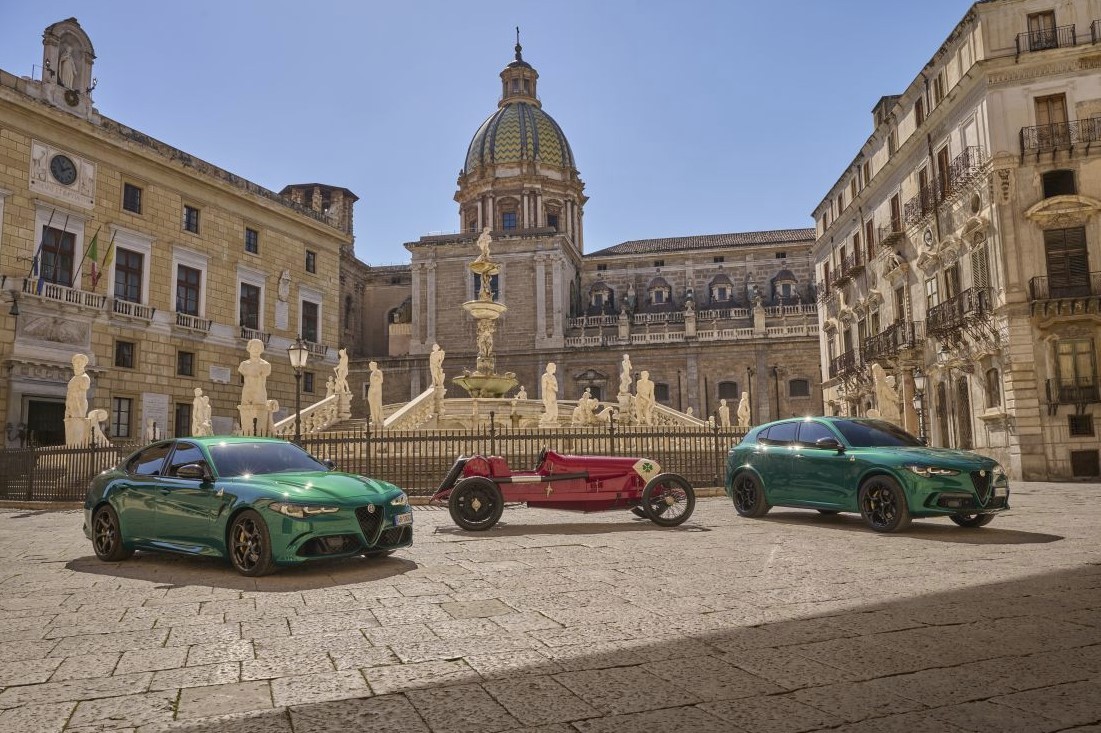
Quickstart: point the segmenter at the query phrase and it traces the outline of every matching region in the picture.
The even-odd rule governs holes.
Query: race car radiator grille
[[[379,539],[378,544],[382,546],[393,546],[402,544],[409,541],[412,530],[412,527],[393,527],[383,531]]]
[[[381,507],[370,505],[356,508],[355,512],[361,531],[368,542],[373,543],[383,517],[384,512]]]
[[[981,502],[984,506],[990,495],[991,486],[993,477],[991,472],[985,471],[976,471],[970,473],[971,480]]]

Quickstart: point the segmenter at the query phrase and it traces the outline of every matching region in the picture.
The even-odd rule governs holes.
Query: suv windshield
[[[219,477],[227,477],[295,471],[328,471],[328,468],[296,445],[289,443],[265,442],[240,442],[209,445],[209,452]]]
[[[880,420],[860,419],[862,420],[841,420],[833,422],[833,426],[841,433],[849,444],[854,448],[873,447],[922,447],[923,443],[915,437],[894,424]]]

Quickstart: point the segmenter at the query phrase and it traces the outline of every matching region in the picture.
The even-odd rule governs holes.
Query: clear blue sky
[[[513,58],[514,26],[520,25],[525,58],[540,72],[540,98],[569,138],[588,196],[585,219],[587,252],[632,239],[811,226],[810,214],[871,132],[871,109],[880,96],[904,90],[971,6],[966,0],[792,0],[788,2],[607,0],[489,1],[315,2],[198,0],[181,3],[60,0],[46,4],[0,0],[0,69],[26,76],[41,60],[41,31],[51,23],[74,15],[91,38],[97,53],[94,100],[101,113],[276,191],[288,183],[323,182],[349,188],[361,198],[356,208],[357,254],[371,265],[409,261],[402,244],[427,233],[458,230],[455,184],[471,136],[497,105],[500,70]]]

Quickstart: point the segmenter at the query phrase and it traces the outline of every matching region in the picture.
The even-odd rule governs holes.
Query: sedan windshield
[[[296,445],[289,443],[263,442],[237,442],[216,444],[209,446],[209,452],[219,477],[228,477],[296,471],[325,471],[329,469]]]
[[[920,447],[924,444],[912,435],[894,424],[880,420],[841,420],[833,422],[833,426],[840,432],[851,446],[856,448],[871,447]]]

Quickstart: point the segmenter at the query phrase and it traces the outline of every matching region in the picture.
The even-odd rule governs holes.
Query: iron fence
[[[618,426],[558,429],[517,429],[490,421],[476,430],[404,431],[370,432],[364,429],[302,437],[302,446],[318,458],[332,460],[338,470],[365,475],[395,484],[414,496],[427,496],[434,492],[457,457],[476,453],[503,456],[514,471],[532,469],[543,447],[566,454],[646,457],[657,461],[663,469],[681,474],[696,487],[722,487],[727,450],[744,436],[746,428],[667,426],[625,429]],[[116,464],[138,447],[130,444],[96,448],[41,447],[0,450],[0,500],[31,501],[82,501],[91,478]]]

